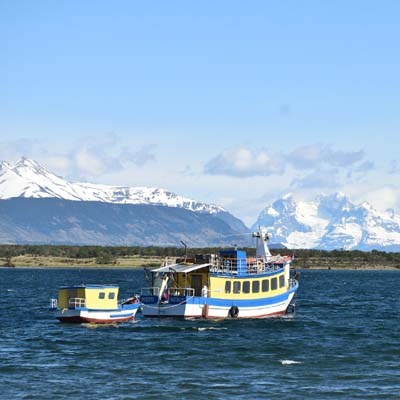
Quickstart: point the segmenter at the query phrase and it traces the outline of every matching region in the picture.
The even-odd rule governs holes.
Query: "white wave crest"
[[[215,330],[227,330],[227,328],[223,328],[211,327],[198,327],[197,330],[200,331]]]
[[[303,364],[303,362],[291,360],[280,360],[281,364],[284,365],[300,364]]]

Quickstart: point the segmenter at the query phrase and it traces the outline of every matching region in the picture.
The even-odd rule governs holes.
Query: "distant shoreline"
[[[98,263],[96,258],[75,258],[35,256],[25,255],[25,256],[12,257],[10,261],[0,257],[0,268],[43,268],[56,269],[60,268],[83,269],[127,269],[156,268],[161,266],[164,257],[160,256],[133,256],[119,257],[109,263]],[[372,265],[367,263],[356,260],[344,263],[334,259],[329,263],[326,259],[316,257],[308,260],[307,266],[301,259],[296,259],[293,265],[293,269],[301,270],[305,271],[310,270],[348,270],[371,271],[379,270],[400,271],[400,266],[396,264],[380,264],[376,263]]]
[[[151,256],[130,256],[117,258],[109,263],[98,263],[96,258],[75,258],[55,257],[51,256],[47,257],[43,256],[37,256],[25,255],[13,257],[9,260],[0,258],[0,267],[17,268],[137,268],[152,267],[154,268],[160,266],[163,259],[163,257]]]

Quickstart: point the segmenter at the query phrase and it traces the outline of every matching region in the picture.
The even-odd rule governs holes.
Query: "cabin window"
[[[233,281],[233,293],[239,294],[240,292],[241,294],[241,282],[239,282],[235,281],[234,283]]]
[[[108,299],[114,299],[115,298],[115,294],[116,293],[112,292],[108,294]]]
[[[270,280],[266,279],[262,281],[262,292],[268,292],[269,290],[269,281]]]
[[[271,281],[271,290],[276,290],[278,288],[278,284],[276,276],[275,278],[272,278]]]
[[[99,299],[105,299],[105,292],[99,292]]]
[[[226,281],[225,284],[225,293],[229,294],[231,291],[231,283],[230,281]]]
[[[244,281],[243,284],[243,293],[250,293],[250,281]]]
[[[260,289],[260,282],[258,281],[253,281],[252,284],[252,292],[255,293],[259,293]]]
[[[282,276],[279,276],[279,287],[281,288],[285,286],[285,279],[284,275],[280,275]]]

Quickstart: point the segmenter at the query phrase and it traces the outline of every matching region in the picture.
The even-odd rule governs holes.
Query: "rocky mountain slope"
[[[181,246],[180,240],[185,241],[189,247],[224,246],[230,246],[235,243],[249,244],[250,238],[247,228],[237,220],[231,217],[235,223],[233,228],[217,214],[200,213],[177,207],[171,207],[143,204],[112,204],[101,202],[75,201],[51,198],[40,199],[24,198],[15,198],[6,200],[0,200],[0,243],[27,244],[108,245],[172,246],[177,247]],[[242,227],[242,231],[238,230],[237,227]]]

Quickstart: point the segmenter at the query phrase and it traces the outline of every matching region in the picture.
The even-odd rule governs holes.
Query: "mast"
[[[256,257],[258,258],[262,258],[268,261],[272,256],[269,250],[267,243],[270,238],[269,234],[267,233],[265,229],[259,227],[259,230],[257,232],[253,232],[252,237],[256,238]]]

